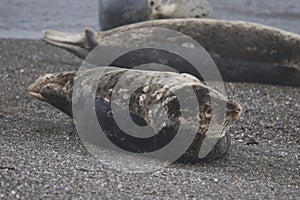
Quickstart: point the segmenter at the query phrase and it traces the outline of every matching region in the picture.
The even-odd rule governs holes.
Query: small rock
[[[250,138],[246,141],[245,145],[259,145],[259,141],[258,143],[255,138]]]

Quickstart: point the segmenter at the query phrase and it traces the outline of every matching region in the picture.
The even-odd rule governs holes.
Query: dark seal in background
[[[148,7],[148,1],[146,0],[99,0],[99,22],[100,30],[106,30],[110,29],[127,24],[144,21],[149,19],[149,14],[150,10]]]

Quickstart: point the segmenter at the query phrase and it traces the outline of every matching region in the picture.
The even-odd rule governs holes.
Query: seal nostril
[[[241,108],[235,108],[235,111],[241,112]]]

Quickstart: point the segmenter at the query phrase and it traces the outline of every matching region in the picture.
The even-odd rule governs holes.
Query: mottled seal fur
[[[214,15],[212,7],[210,5],[207,0],[148,0],[149,6],[151,9],[151,19],[157,19],[178,18],[214,18]]]
[[[125,47],[129,45],[125,38],[114,41],[107,41],[104,39],[115,34],[125,31],[148,27],[160,27],[178,31],[191,37],[205,48],[210,54],[217,65],[222,76],[225,81],[257,82],[264,83],[300,86],[300,36],[296,34],[271,27],[249,22],[206,19],[169,19],[165,20],[156,20],[129,25],[102,32],[96,32],[90,29],[86,29],[84,33],[78,34],[71,34],[48,30],[44,31],[44,35],[43,40],[51,44],[65,49],[84,59],[92,49],[98,45],[107,46],[116,46]],[[151,33],[143,32],[136,34],[136,45],[143,42],[145,33],[148,38],[154,38],[158,35],[151,35]],[[118,67],[127,67],[119,63]],[[182,71],[196,75],[189,71]],[[181,62],[177,65],[183,66]]]
[[[121,26],[139,22],[146,21],[153,19],[176,18],[189,18],[193,17],[198,18],[214,18],[213,10],[207,0],[99,0],[99,20],[100,30],[107,30]]]
[[[112,139],[118,142],[120,134],[125,134],[118,127],[108,113],[111,111],[111,103],[115,103],[121,110],[127,106],[122,104],[122,98],[130,98],[129,110],[134,121],[139,124],[148,124],[155,129],[161,121],[156,119],[160,119],[160,112],[156,110],[155,104],[159,103],[166,108],[169,119],[163,127],[161,132],[164,136],[160,138],[160,142],[163,142],[165,137],[169,137],[177,130],[179,117],[182,117],[177,97],[172,91],[181,91],[186,89],[186,87],[192,87],[197,97],[197,102],[199,106],[198,121],[192,121],[188,117],[184,119],[185,127],[191,127],[196,126],[197,133],[191,145],[183,156],[179,160],[185,162],[199,162],[198,154],[208,129],[209,122],[213,119],[211,115],[212,101],[216,107],[220,106],[222,102],[225,103],[226,113],[216,112],[216,121],[212,121],[211,125],[222,129],[222,135],[215,147],[205,159],[215,159],[223,156],[228,150],[230,142],[228,136],[225,135],[226,128],[238,119],[241,113],[241,108],[239,104],[228,100],[222,95],[214,90],[209,90],[209,88],[198,80],[190,75],[182,75],[171,72],[161,72],[137,70],[132,70],[116,68],[111,68],[101,76],[96,92],[95,99],[97,117],[100,124],[103,125]],[[31,85],[29,87],[29,91],[32,96],[40,100],[47,102],[71,116],[72,116],[72,103],[78,103],[74,100],[73,91],[74,81],[78,77],[82,77],[94,73],[93,71],[83,71],[79,72],[66,72],[43,75]],[[168,83],[167,85],[158,85],[154,84],[150,81],[148,85],[143,85],[130,96],[127,91],[122,88],[116,88],[116,84],[125,76],[126,81],[130,82],[134,79],[149,80],[162,80]],[[137,142],[129,139],[119,143],[125,148],[137,153],[141,153],[145,151],[143,143]],[[80,94],[88,92],[93,89],[87,83],[94,80],[89,78],[82,86]],[[112,89],[116,90],[115,92],[120,95],[120,100],[112,102]],[[162,145],[155,139],[148,147],[151,149],[157,147],[154,145]],[[193,108],[187,111],[193,113]],[[192,97],[186,96],[187,101]],[[132,146],[132,143],[136,144]]]

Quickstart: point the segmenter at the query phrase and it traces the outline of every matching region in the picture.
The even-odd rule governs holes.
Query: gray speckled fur
[[[167,18],[188,18],[192,17],[201,18],[215,18],[211,7],[207,0],[150,0],[151,1],[146,0],[99,0],[99,20],[100,30],[107,30],[121,26],[130,24],[149,20],[158,18],[162,19]],[[153,1],[153,4],[149,2]]]
[[[199,162],[198,154],[211,118],[210,113],[207,112],[211,106],[210,99],[214,99],[217,107],[220,102],[224,102],[227,107],[226,114],[217,112],[217,119],[223,119],[219,122],[211,122],[211,125],[224,128],[223,120],[228,120],[232,123],[238,119],[240,113],[236,113],[236,109],[240,108],[239,104],[227,101],[225,97],[215,91],[210,91],[206,86],[196,79],[192,77],[170,72],[161,72],[123,69],[117,68],[109,68],[109,70],[105,71],[99,82],[96,92],[96,98],[101,98],[111,102],[111,91],[113,88],[120,97],[115,103],[124,108],[129,105],[124,102],[126,96],[130,97],[130,104],[129,108],[131,112],[145,119],[152,128],[161,127],[161,122],[153,119],[150,113],[154,113],[158,114],[155,118],[161,117],[155,108],[155,104],[160,103],[168,112],[169,119],[166,123],[166,126],[177,126],[175,122],[178,121],[180,111],[174,103],[177,98],[173,92],[184,90],[188,87],[193,87],[199,104],[199,112],[198,116],[199,124],[189,118],[185,118],[183,126],[188,130],[192,127],[196,125],[197,134],[191,146],[181,158],[180,161],[185,162]],[[85,95],[89,96],[94,91],[91,81],[97,80],[98,77],[94,70],[80,71],[78,75],[76,72],[66,72],[53,74],[49,74],[42,76],[34,83],[30,85],[29,90],[32,95],[37,98],[48,103],[65,112],[64,108],[68,105],[76,104],[78,97],[73,94],[74,79],[78,82],[81,90],[77,95]],[[131,97],[128,92],[121,87],[118,89],[114,86],[120,81],[120,77],[124,78],[125,75],[125,81],[131,82],[140,79],[144,81],[149,79],[149,84],[156,80],[162,80],[162,84],[158,85],[152,84],[143,86],[142,90],[138,90]],[[230,143],[227,136],[223,135],[212,152],[205,159],[209,160],[219,158],[223,156],[228,151]],[[193,109],[188,109],[187,112],[193,112]],[[146,96],[141,100],[142,94]],[[191,97],[186,96],[187,100]]]
[[[154,19],[180,18],[214,18],[214,14],[212,8],[208,2],[207,0],[148,0],[149,4],[149,6],[151,9],[151,18]]]
[[[125,46],[129,45],[125,39],[115,37],[115,40],[105,40],[105,38],[124,31],[148,27],[158,27],[167,28],[178,31],[191,37],[204,47],[210,54],[218,66],[224,80],[229,81],[259,82],[266,83],[300,86],[300,35],[258,24],[240,21],[233,21],[206,19],[170,19],[166,20],[156,20],[129,25],[102,32],[98,32],[88,29],[82,34],[70,34],[46,30],[43,40],[49,43],[66,49],[72,52],[81,58],[85,58],[90,51],[97,45],[108,46]],[[146,32],[135,35],[139,39],[135,41],[136,45],[143,42],[143,39],[155,38],[155,35]],[[144,37],[146,33],[148,37]]]

